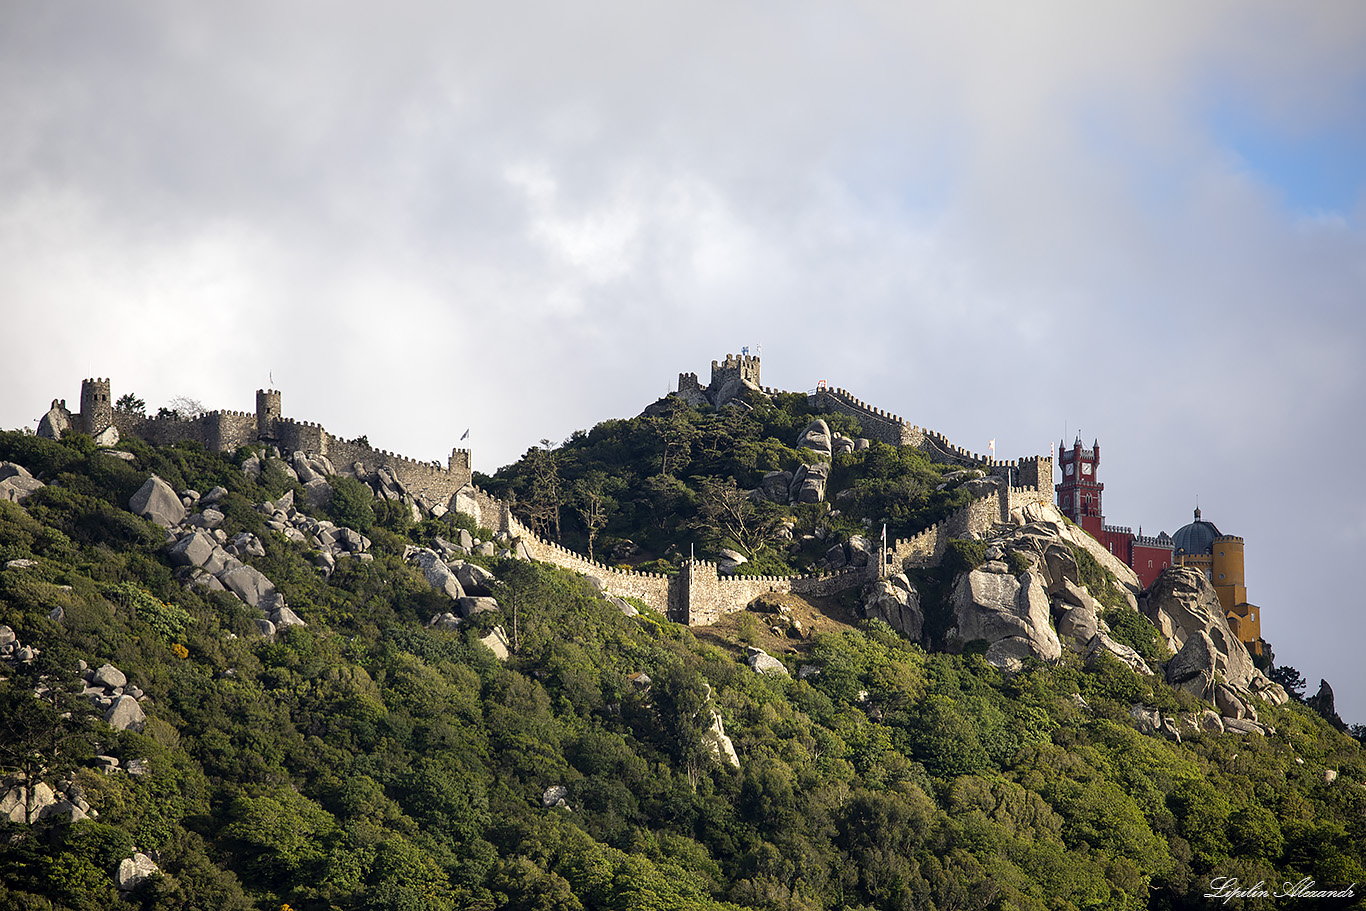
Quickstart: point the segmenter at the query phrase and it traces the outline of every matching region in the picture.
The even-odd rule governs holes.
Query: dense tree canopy
[[[0,433],[0,459],[19,460],[50,483],[20,506],[0,501],[0,561],[35,560],[35,567],[0,570],[0,620],[49,658],[40,668],[7,668],[1,687],[5,773],[73,777],[100,816],[74,824],[0,824],[0,908],[296,909],[966,909],[1174,908],[1198,905],[1212,877],[1366,884],[1366,765],[1360,744],[1300,704],[1257,708],[1275,736],[1199,735],[1178,743],[1139,734],[1128,722],[1132,700],[1188,711],[1194,701],[1113,661],[1032,664],[1009,678],[978,657],[929,653],[876,621],[793,643],[788,678],[751,672],[737,644],[700,636],[647,610],[629,618],[579,578],[545,565],[471,557],[496,572],[505,613],[518,607],[517,651],[503,664],[477,638],[509,615],[477,614],[453,632],[424,626],[448,604],[403,557],[404,546],[452,537],[457,522],[373,514],[374,562],[342,561],[328,580],[306,547],[269,530],[254,505],[298,486],[279,471],[248,479],[237,456],[127,442],[133,465],[96,451],[79,435],[59,443]],[[701,477],[730,479],[742,488],[799,459],[787,446],[810,416],[777,408],[771,416],[694,413],[605,424],[555,450],[560,485],[599,490],[614,503],[600,535],[657,548],[700,509]],[[182,587],[164,555],[162,530],[126,512],[127,500],[152,470],[178,488],[224,486],[225,531],[259,534],[267,555],[253,560],[308,622],[265,640],[254,631],[251,612],[230,595]],[[117,732],[70,704],[32,698],[37,677],[66,700],[77,660],[114,663],[152,697],[143,733]],[[835,478],[875,512],[933,490],[936,469],[877,446],[837,464]],[[120,898],[111,874],[135,850],[155,853],[164,875]],[[717,760],[703,735],[718,712],[742,762],[738,770]],[[145,775],[99,773],[95,753],[145,761]],[[912,524],[953,501],[949,490],[904,513]],[[572,499],[560,515],[567,539],[589,527]],[[340,484],[333,514],[362,522],[364,513]],[[511,470],[497,482],[521,502],[531,478]],[[542,794],[559,784],[568,806],[543,808]],[[671,418],[691,428],[665,448]],[[953,552],[965,566],[981,557],[966,547]]]

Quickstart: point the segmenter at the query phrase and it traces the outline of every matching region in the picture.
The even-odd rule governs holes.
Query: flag
[[[995,446],[995,442],[994,438],[989,441],[989,447],[990,451],[994,454]]]
[[[463,441],[469,437],[470,433],[470,429],[468,427],[462,436],[461,436],[460,440]]]

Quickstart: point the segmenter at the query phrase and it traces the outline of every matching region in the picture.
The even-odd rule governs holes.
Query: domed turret
[[[1201,510],[1197,507],[1194,511],[1194,521],[1178,529],[1172,537],[1176,555],[1212,554],[1214,540],[1222,535],[1213,523],[1201,520]]]

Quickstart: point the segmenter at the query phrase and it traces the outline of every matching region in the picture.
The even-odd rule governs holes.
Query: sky
[[[358,3],[108,4],[51,0],[0,5],[0,427],[33,427],[55,397],[78,403],[81,378],[99,375],[157,407],[185,395],[213,408],[253,411],[256,388],[281,388],[284,413],[419,459],[444,459],[468,428],[475,467],[489,474],[535,445],[640,409],[726,353],[761,350],[765,385],[809,391],[822,379],[968,448],[1009,458],[1052,451],[1063,438],[1101,441],[1106,521],[1152,534],[1186,524],[1198,500],[1205,519],[1246,540],[1248,589],[1279,662],[1332,685],[1345,720],[1366,723],[1363,586],[1351,573],[1366,543],[1366,489],[1355,466],[1366,437],[1366,6],[1358,2],[953,3]]]

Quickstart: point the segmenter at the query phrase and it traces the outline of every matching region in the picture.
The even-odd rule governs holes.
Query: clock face
[[[1065,475],[1070,477],[1073,473],[1073,464],[1067,463],[1064,467],[1064,471]]]
[[[1082,473],[1090,476],[1093,467],[1091,463],[1082,463]]]

